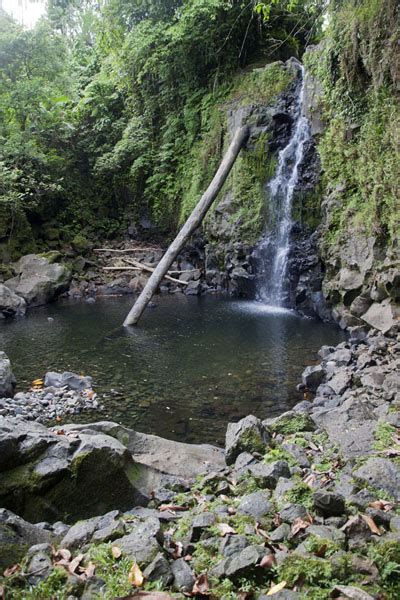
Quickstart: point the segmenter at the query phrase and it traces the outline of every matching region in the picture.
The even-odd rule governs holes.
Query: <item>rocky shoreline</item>
[[[116,424],[69,425],[48,430],[44,426],[22,418],[0,417],[0,476],[2,500],[0,546],[4,574],[1,584],[5,598],[141,598],[144,592],[160,600],[187,594],[198,597],[263,599],[267,593],[278,598],[346,598],[360,600],[397,599],[400,593],[400,388],[399,365],[400,335],[386,336],[374,330],[363,338],[320,349],[321,364],[306,368],[300,386],[306,398],[289,412],[263,421],[251,415],[227,428],[225,452],[213,447],[181,444],[134,432]]]

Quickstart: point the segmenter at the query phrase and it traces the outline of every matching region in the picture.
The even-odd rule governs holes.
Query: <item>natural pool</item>
[[[227,423],[251,413],[263,418],[279,414],[301,400],[301,394],[295,390],[303,369],[316,360],[319,347],[323,344],[338,344],[344,335],[334,326],[303,318],[283,309],[271,309],[259,303],[203,297],[168,296],[155,298],[156,307],[147,310],[139,326],[128,330],[120,326],[132,303],[132,297],[98,299],[94,304],[65,302],[31,310],[28,318],[0,324],[0,347],[5,350],[12,362],[19,390],[26,389],[34,378],[44,375],[47,370],[68,370],[93,376],[96,391],[106,394],[104,412],[81,415],[73,421],[111,419],[141,431],[183,441],[222,443]]]

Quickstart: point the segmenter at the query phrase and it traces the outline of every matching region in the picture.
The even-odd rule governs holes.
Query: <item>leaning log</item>
[[[135,325],[139,320],[144,310],[154,294],[157,290],[169,268],[192,234],[202,222],[205,216],[223,185],[241,149],[247,141],[249,134],[249,127],[246,125],[237,130],[229,147],[220,165],[209,186],[176,237],[167,250],[149,279],[146,285],[127,316],[124,322],[124,326]]]

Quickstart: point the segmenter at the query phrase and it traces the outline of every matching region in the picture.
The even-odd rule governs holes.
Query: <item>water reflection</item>
[[[303,368],[316,358],[316,352],[323,343],[337,343],[343,335],[336,328],[317,322],[300,318],[290,311],[268,307],[255,302],[236,302],[211,298],[190,298],[175,296],[157,299],[157,307],[146,312],[139,327],[126,329],[119,327],[131,303],[131,297],[100,300],[93,304],[80,303],[48,306],[31,312],[28,319],[2,324],[0,331],[0,343],[11,358],[21,388],[33,379],[50,369],[83,372],[93,376],[98,390],[106,393],[105,412],[101,417],[113,419],[138,429],[176,439],[201,442],[222,442],[227,422],[252,413],[264,418],[286,410],[300,399],[295,387]],[[83,418],[93,419],[92,414]]]

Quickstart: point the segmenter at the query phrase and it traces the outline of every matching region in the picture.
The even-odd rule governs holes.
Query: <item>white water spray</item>
[[[294,192],[298,181],[299,167],[303,159],[305,142],[310,138],[310,131],[308,121],[302,114],[302,110],[304,91],[304,67],[300,64],[301,79],[294,109],[292,134],[287,145],[279,152],[277,170],[275,175],[269,184],[268,189],[269,202],[274,205],[277,219],[276,230],[273,240],[269,237],[263,241],[260,248],[262,253],[263,246],[272,247],[271,258],[271,266],[267,275],[259,288],[259,295],[264,302],[276,306],[282,306],[284,299],[284,284],[287,273],[290,244],[290,233],[292,225],[292,204]]]

